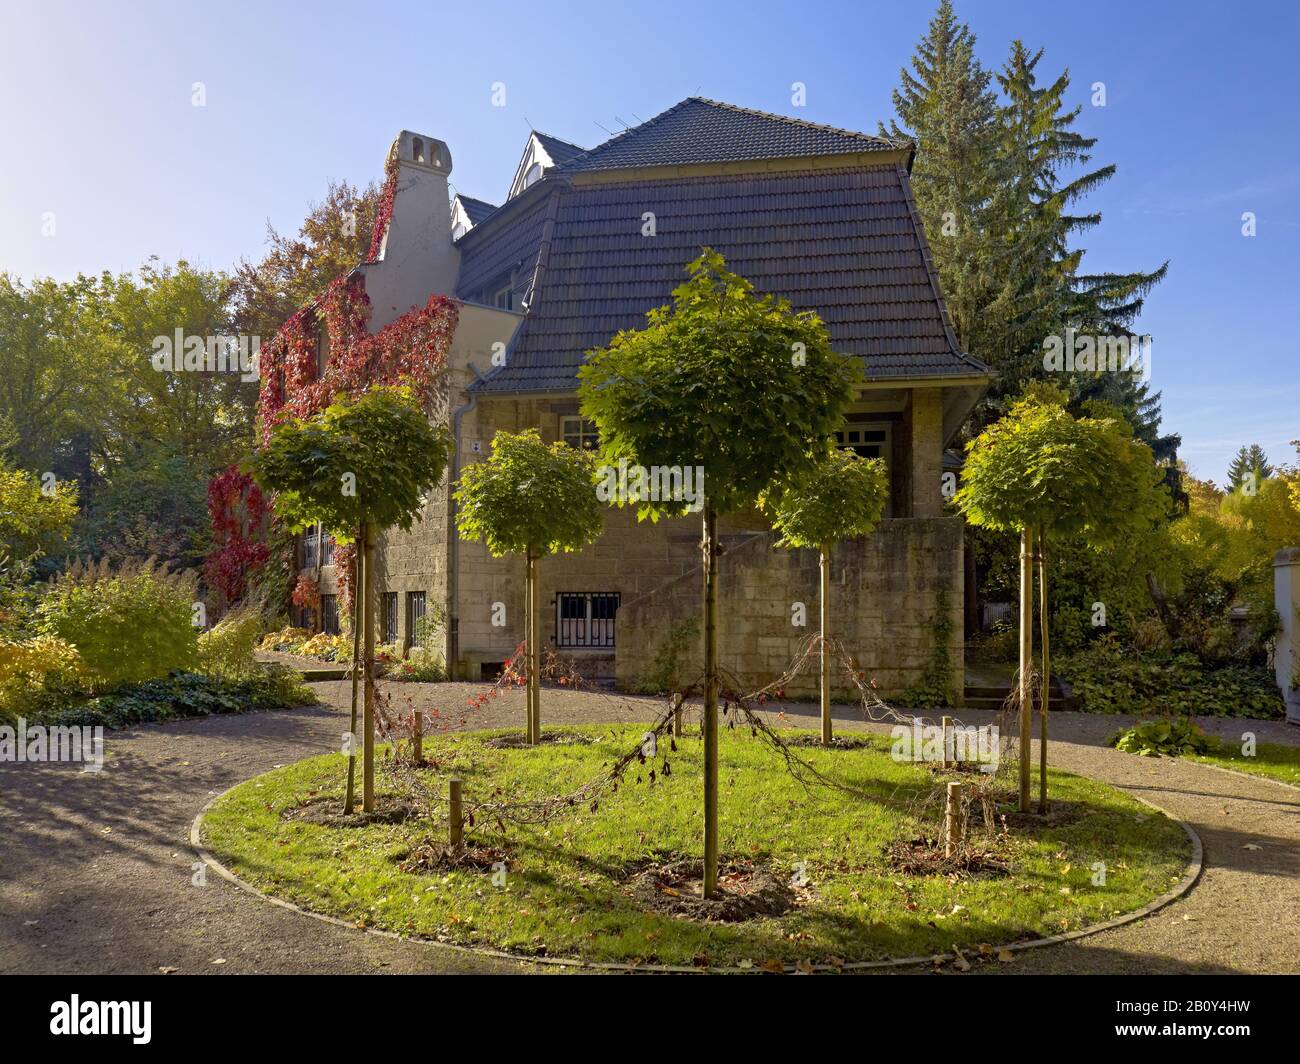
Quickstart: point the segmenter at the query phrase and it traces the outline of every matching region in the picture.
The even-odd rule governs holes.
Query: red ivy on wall
[[[213,530],[214,546],[205,559],[205,575],[208,585],[217,589],[227,603],[242,598],[247,578],[266,562],[269,552],[263,538],[265,520],[268,510],[263,494],[249,475],[232,466],[211,480],[208,487],[207,503]]]
[[[409,386],[426,409],[432,410],[458,319],[459,302],[444,296],[432,295],[424,307],[415,307],[373,335],[368,332],[370,304],[361,276],[351,275],[335,279],[319,299],[291,316],[259,354],[260,384],[258,403],[259,440],[264,444],[275,427],[286,420],[307,418],[325,409],[339,394],[358,395],[374,384]],[[269,508],[250,478],[233,467],[210,482],[209,503],[216,545],[206,561],[207,581],[231,601],[241,596],[249,574],[267,563],[268,547],[250,537],[262,532]],[[377,209],[366,262],[377,262],[393,214],[399,166],[394,152],[385,165],[386,178]],[[340,545],[335,554],[340,604],[345,613],[352,613],[355,547]],[[299,599],[308,594],[300,580],[291,597],[296,605],[309,605]]]
[[[396,151],[390,154],[385,166],[386,178],[376,209],[376,214],[366,261],[372,263],[378,261],[379,253],[392,216],[395,200],[399,164]]]
[[[259,422],[263,443],[276,425],[289,418],[306,418],[324,409],[340,394],[356,395],[375,384],[407,384],[427,408],[431,406],[457,324],[459,304],[451,298],[434,294],[423,308],[414,308],[372,335],[366,330],[370,314],[369,300],[359,278],[338,278],[317,303],[293,315],[260,354],[262,386],[259,398]],[[323,338],[327,355],[324,375],[318,374],[318,349]]]

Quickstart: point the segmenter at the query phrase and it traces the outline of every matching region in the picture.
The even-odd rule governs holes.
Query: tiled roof
[[[498,209],[496,205],[458,193],[457,197],[463,205],[472,225],[477,225]]]
[[[537,131],[533,131],[554,164],[559,167],[572,159],[585,153],[586,149],[567,141]]]
[[[456,295],[463,300],[478,301],[486,287],[495,285],[505,274],[513,274],[516,306],[520,306],[533,277],[550,198],[556,191],[556,184],[543,180],[498,209],[484,224],[475,226],[458,241],[461,256]]]
[[[460,290],[464,297],[484,282],[485,262],[522,261],[529,276],[540,268],[538,289],[509,349],[506,364],[473,387],[488,392],[572,390],[586,350],[604,345],[620,329],[642,327],[646,311],[671,301],[671,290],[684,280],[684,267],[707,245],[723,253],[730,268],[751,280],[760,291],[787,297],[796,308],[814,310],[824,319],[836,351],[863,356],[869,379],[985,374],[987,367],[959,351],[946,317],[903,167],[885,166],[697,177],[570,186],[556,181],[548,195],[538,186],[534,206],[507,225],[508,206],[479,237],[481,244],[504,242],[511,231],[520,234],[508,254],[475,247],[463,256]],[[655,214],[656,236],[642,236],[644,212]],[[549,241],[545,239],[545,217],[555,214]]]
[[[650,120],[628,130],[563,164],[557,157],[558,172],[567,173],[651,166],[816,156],[895,150],[902,146],[881,138],[694,97],[687,99]]]

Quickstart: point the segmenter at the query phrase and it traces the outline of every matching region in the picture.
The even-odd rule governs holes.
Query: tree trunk
[[[374,620],[371,600],[374,568],[374,545],[375,531],[373,525],[368,522],[364,525],[362,581],[358,601],[364,627],[364,728],[363,751],[363,811],[373,813],[375,805],[374,784],[375,695],[374,686]]]
[[[1040,617],[1042,650],[1040,732],[1039,814],[1047,813],[1047,799],[1048,719],[1051,675],[1050,666],[1050,633],[1047,576],[1047,549],[1044,531],[1040,527],[1038,549],[1038,570],[1040,589]]]
[[[537,559],[533,550],[529,549],[526,555],[526,612],[527,696],[527,741],[530,746],[540,742],[540,686],[539,677]]]
[[[1027,524],[1022,533],[1020,561],[1020,633],[1019,678],[1020,715],[1019,724],[1019,807],[1021,812],[1030,812],[1030,788],[1031,724],[1033,704],[1032,662],[1033,642],[1033,533]]]
[[[830,649],[828,643],[830,636],[830,547],[823,547],[820,553],[820,616],[821,638],[820,683],[822,744],[828,746],[832,744],[832,723],[830,703]]]
[[[353,656],[351,666],[351,711],[350,715],[348,771],[345,804],[345,814],[350,815],[354,812],[356,754],[355,749],[358,709],[359,671],[362,664],[361,621],[359,609],[359,596],[362,579],[363,553],[359,548],[354,551],[353,568],[353,608],[352,612],[353,638]]]
[[[706,502],[704,510],[703,542],[705,595],[705,671],[702,733],[704,750],[704,848],[703,891],[705,898],[716,894],[718,871],[718,745],[719,719],[718,706],[719,684],[717,653],[717,566],[718,554],[716,513],[711,503]]]

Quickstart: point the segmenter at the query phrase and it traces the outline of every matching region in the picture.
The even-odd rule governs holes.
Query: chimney
[[[459,251],[452,246],[448,177],[452,168],[451,154],[444,141],[403,130],[392,144],[387,158],[397,164],[396,188],[391,217],[376,262],[364,265],[366,289],[372,303],[371,331],[376,331],[414,307],[423,307],[431,294],[454,295],[459,267]]]

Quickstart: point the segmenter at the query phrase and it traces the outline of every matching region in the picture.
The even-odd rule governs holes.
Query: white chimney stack
[[[415,307],[423,307],[431,294],[454,295],[459,265],[459,251],[452,245],[448,177],[453,167],[450,152],[444,141],[403,130],[390,147],[388,159],[397,161],[396,187],[391,216],[376,261],[362,266],[372,311],[370,330],[376,331]]]

